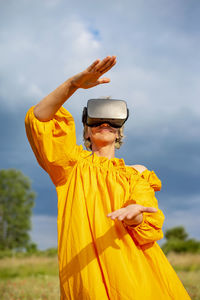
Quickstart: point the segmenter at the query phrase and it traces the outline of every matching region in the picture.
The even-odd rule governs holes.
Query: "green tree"
[[[166,230],[165,235],[165,237],[167,241],[162,245],[162,249],[164,252],[166,254],[172,251],[174,252],[181,253],[187,252],[192,253],[199,253],[200,251],[200,242],[195,240],[196,239],[188,239],[188,235],[184,228],[185,227],[179,226],[177,227],[176,227]]]
[[[184,241],[187,239],[188,235],[184,228],[185,227],[179,226],[166,230],[165,235],[165,237],[167,240],[174,239],[174,238],[177,239]]]
[[[29,231],[31,228],[31,220],[32,210],[34,203],[35,194],[32,190],[30,181],[28,177],[24,176],[22,172],[18,170],[12,169],[6,170],[0,170],[0,250],[19,249],[27,248],[31,241],[30,240]]]

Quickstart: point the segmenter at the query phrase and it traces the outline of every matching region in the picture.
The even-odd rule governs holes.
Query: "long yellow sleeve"
[[[76,141],[75,126],[73,118],[69,112],[65,108],[61,107],[50,121],[44,122],[39,121],[35,116],[33,112],[34,107],[31,107],[27,113],[25,120],[25,124],[27,136],[30,144],[38,162],[43,169],[49,174],[52,180],[55,185],[60,185],[64,184],[73,165],[77,160],[78,154],[82,148],[81,149],[76,145]]]
[[[142,178],[139,178],[133,175],[131,179],[132,183],[131,194],[131,199],[132,203],[140,204],[146,207],[154,207],[158,209],[157,213],[143,213],[143,219],[142,223],[135,227],[128,226],[129,231],[134,240],[137,244],[142,245],[156,241],[163,238],[162,226],[164,221],[164,216],[162,212],[158,207],[157,198],[156,200],[154,189],[150,185],[150,183]]]

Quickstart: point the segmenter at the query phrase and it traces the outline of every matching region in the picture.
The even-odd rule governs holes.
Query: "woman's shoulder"
[[[145,166],[141,165],[130,165],[127,167],[130,167],[135,170],[139,173],[138,175],[143,179],[147,181],[154,190],[157,191],[161,190],[162,185],[161,181],[155,173],[154,171],[148,170]]]
[[[148,169],[144,166],[142,165],[137,165],[139,164],[135,165],[127,165],[127,166],[132,168],[139,172],[140,173],[144,172],[144,171]]]

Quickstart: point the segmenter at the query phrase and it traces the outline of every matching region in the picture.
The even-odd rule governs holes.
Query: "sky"
[[[17,168],[31,179],[33,189],[37,195],[33,212],[31,237],[40,249],[56,247],[57,239],[56,219],[57,211],[57,201],[55,189],[48,176],[38,165],[26,138],[24,120],[27,110],[71,76],[83,70],[96,59],[111,55],[117,55],[117,65],[105,75],[112,79],[109,84],[99,86],[89,90],[78,90],[64,106],[71,112],[75,119],[78,145],[82,143],[82,134],[81,113],[88,99],[109,96],[113,98],[126,100],[130,113],[125,130],[125,143],[115,156],[124,158],[126,165],[141,164],[154,171],[162,181],[162,191],[157,193],[158,202],[165,215],[164,230],[176,226],[184,226],[190,237],[200,240],[200,220],[199,216],[200,206],[200,83],[200,2],[195,0],[123,0],[107,1],[27,0],[0,1],[0,125],[0,169]]]

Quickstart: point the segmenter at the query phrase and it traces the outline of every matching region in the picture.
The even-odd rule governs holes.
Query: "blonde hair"
[[[121,145],[123,144],[123,140],[125,136],[124,135],[124,124],[122,127],[118,129],[118,132],[119,136],[117,139],[116,137],[115,146],[116,149],[120,149]],[[90,138],[87,138],[85,137],[88,129],[88,126],[86,125],[84,125],[83,132],[83,138],[84,144],[87,150],[92,150],[92,144]]]

